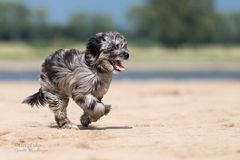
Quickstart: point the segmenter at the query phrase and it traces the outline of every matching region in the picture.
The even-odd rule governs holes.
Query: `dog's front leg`
[[[91,122],[95,122],[102,117],[102,116],[107,114],[110,110],[111,106],[107,105],[106,106],[100,101],[97,98],[90,94],[86,94],[88,95],[82,95],[74,96],[73,99],[84,111],[84,113],[81,117],[81,122],[83,126],[88,126]]]

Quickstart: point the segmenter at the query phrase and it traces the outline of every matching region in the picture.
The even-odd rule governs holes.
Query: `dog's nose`
[[[124,51],[123,53],[122,51],[122,54],[124,58],[124,59],[128,59],[129,57],[129,53]]]

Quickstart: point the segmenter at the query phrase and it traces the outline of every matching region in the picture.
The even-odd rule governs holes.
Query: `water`
[[[205,80],[212,79],[228,80],[231,79],[240,79],[240,71],[179,71],[181,72],[173,71],[129,71],[121,73],[114,75],[113,79],[118,80],[128,79],[129,80],[141,80],[162,79],[173,79],[177,80],[184,79],[197,79],[202,80],[207,79]],[[0,72],[0,80],[4,81],[15,80],[22,80],[20,81],[27,80],[34,80],[32,81],[38,80],[39,72],[35,71],[29,71],[27,72]]]

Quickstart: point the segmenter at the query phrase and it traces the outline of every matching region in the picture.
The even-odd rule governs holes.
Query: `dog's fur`
[[[49,108],[53,111],[57,123],[60,128],[78,128],[76,124],[71,123],[67,116],[67,112],[66,110],[68,103],[70,97],[82,108],[84,112],[80,120],[83,126],[87,127],[92,122],[96,122],[101,117],[109,112],[112,106],[108,105],[104,105],[101,100],[108,90],[112,78],[113,72],[125,70],[120,62],[129,58],[129,52],[127,48],[127,42],[125,38],[117,32],[106,32],[104,33],[100,32],[88,40],[86,51],[80,52],[76,49],[60,49],[56,51],[51,55],[46,58],[42,65],[40,76],[40,84],[41,86],[38,92],[33,95],[26,98],[23,102],[33,106],[43,105],[48,104]]]

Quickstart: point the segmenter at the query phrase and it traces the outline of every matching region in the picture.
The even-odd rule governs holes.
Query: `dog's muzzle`
[[[114,69],[115,70],[119,72],[121,72],[125,70],[125,68],[122,64],[122,61],[125,60],[129,59],[129,53],[125,51],[122,52],[118,55],[119,59],[115,60],[117,59],[111,60],[110,61],[110,62],[112,65]],[[119,60],[120,59],[122,60]]]
[[[119,60],[111,60],[110,62],[116,71],[117,71],[121,72],[125,70],[125,67],[123,66],[121,61]]]

